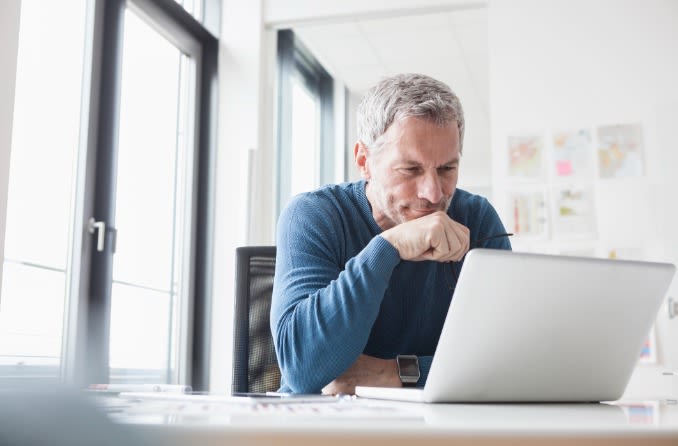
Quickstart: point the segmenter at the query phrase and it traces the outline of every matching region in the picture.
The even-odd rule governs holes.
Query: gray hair
[[[385,133],[394,121],[410,117],[422,118],[443,127],[455,120],[459,129],[460,154],[462,150],[465,124],[462,106],[458,98],[447,85],[442,82],[422,74],[401,74],[383,79],[368,91],[362,100],[357,111],[357,129],[358,137],[366,146],[374,151],[380,148],[375,142]]]

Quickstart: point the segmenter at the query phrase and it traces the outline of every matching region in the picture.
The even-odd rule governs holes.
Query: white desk
[[[458,444],[487,445],[532,445],[607,444],[678,445],[678,405],[661,402],[607,404],[521,404],[481,405],[392,403],[357,399],[329,403],[259,404],[254,405],[211,402],[140,400],[125,401],[111,400],[111,419],[164,444],[209,445],[292,445],[349,446],[363,444],[396,446]]]

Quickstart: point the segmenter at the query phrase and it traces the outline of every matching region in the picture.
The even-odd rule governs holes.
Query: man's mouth
[[[423,215],[427,215],[435,212],[439,209],[436,207],[429,207],[425,208],[410,208],[414,213]]]

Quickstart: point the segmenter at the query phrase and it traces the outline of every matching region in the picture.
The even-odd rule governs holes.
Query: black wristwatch
[[[418,359],[417,355],[398,355],[396,358],[399,376],[403,387],[412,387],[416,385],[420,377],[420,373]]]

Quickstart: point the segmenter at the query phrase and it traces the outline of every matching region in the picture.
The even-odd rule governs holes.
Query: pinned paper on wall
[[[573,131],[564,131],[556,132],[553,136],[553,149],[554,175],[557,177],[591,177],[593,174],[593,159],[591,139],[591,134],[590,130],[584,129]]]
[[[643,162],[641,124],[627,124],[621,125],[600,126],[597,130],[598,146],[599,174],[601,178],[611,178],[634,177],[643,176]]]
[[[553,225],[554,236],[594,237],[596,233],[596,220],[592,186],[569,186],[561,187],[559,186],[554,188],[553,197],[554,206]]]
[[[512,231],[515,235],[534,237],[545,237],[548,233],[548,227],[546,197],[543,189],[528,189],[526,190],[514,190],[510,195],[510,203],[512,211]]]
[[[538,135],[517,135],[508,137],[508,149],[509,171],[509,176],[531,179],[538,178],[543,175],[542,169],[542,165],[544,141],[542,136]]]

